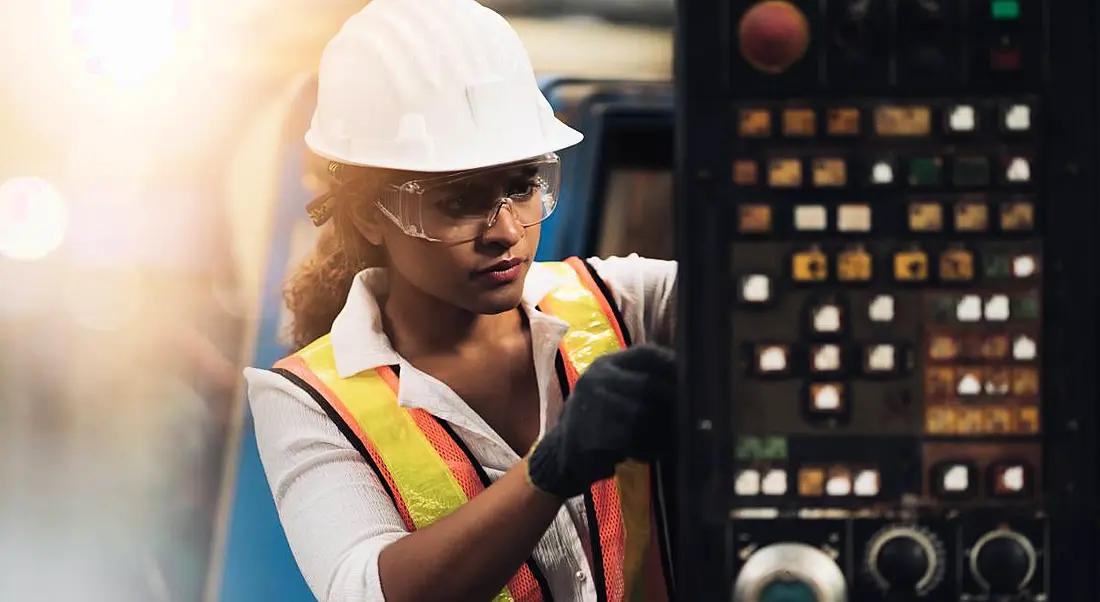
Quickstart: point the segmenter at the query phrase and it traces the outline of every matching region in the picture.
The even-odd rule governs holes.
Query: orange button
[[[803,12],[789,2],[781,0],[766,0],[755,5],[743,15],[738,30],[740,50],[746,61],[756,69],[764,73],[775,74],[785,71],[805,55],[809,45],[809,24]]]

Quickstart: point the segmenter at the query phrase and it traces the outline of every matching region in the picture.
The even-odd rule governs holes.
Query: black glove
[[[668,445],[674,423],[674,409],[677,373],[674,353],[669,349],[653,345],[644,345],[607,355],[596,360],[578,380],[557,423],[534,447],[528,458],[528,476],[532,485],[545,492],[564,498],[574,497],[587,491],[593,483],[613,476],[616,465],[628,459],[649,462],[656,460]]]

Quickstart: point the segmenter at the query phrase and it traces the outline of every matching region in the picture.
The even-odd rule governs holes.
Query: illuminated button
[[[771,135],[772,131],[772,120],[771,113],[765,109],[742,109],[739,113],[739,124],[738,128],[739,132],[742,137],[756,138],[767,137]]]
[[[868,469],[858,470],[853,480],[853,491],[856,496],[861,497],[873,497],[879,494],[881,487],[881,477],[877,470]]]
[[[997,462],[990,467],[992,490],[993,495],[999,497],[1016,497],[1030,493],[1031,480],[1032,480],[1030,467],[1021,462]]]
[[[969,494],[974,486],[976,468],[969,464],[962,462],[945,462],[936,465],[933,469],[936,493],[941,496],[954,497]]]
[[[844,385],[837,383],[813,383],[810,388],[810,394],[811,410],[815,412],[824,413],[836,413],[842,411],[844,407]]]
[[[1023,407],[1018,409],[1016,419],[1017,432],[1024,434],[1031,434],[1038,433],[1040,429],[1040,421],[1038,408],[1034,407]]]
[[[1012,355],[1014,360],[1021,361],[1032,361],[1036,359],[1037,355],[1037,342],[1029,336],[1023,335],[1016,337],[1012,344]]]
[[[773,225],[771,207],[767,205],[753,204],[753,205],[741,205],[738,210],[738,230],[742,233],[766,233],[771,231]]]
[[[908,222],[910,230],[916,232],[937,232],[943,230],[943,209],[938,203],[910,203],[908,210]]]
[[[840,346],[834,345],[821,345],[811,349],[811,367],[814,372],[821,373],[836,372],[841,369],[842,357]]]
[[[1012,391],[1014,395],[1027,397],[1038,395],[1039,391],[1039,375],[1038,371],[1032,368],[1017,368],[1012,373]]]
[[[957,133],[967,133],[975,131],[978,126],[978,117],[977,112],[973,106],[967,105],[957,105],[949,109],[947,117],[947,126],[949,131]]]
[[[875,132],[881,136],[901,136],[912,137],[929,135],[932,128],[932,122],[931,109],[923,106],[883,106],[875,110],[874,117]]]
[[[1011,260],[1009,256],[1002,254],[992,254],[985,257],[983,262],[984,266],[983,273],[986,278],[993,279],[1005,278],[1011,275]]]
[[[968,369],[958,374],[958,382],[955,383],[955,393],[962,397],[967,397],[977,395],[981,395],[982,386],[981,379],[981,373],[976,369]]]
[[[949,361],[955,359],[959,353],[959,344],[954,338],[944,335],[934,335],[929,339],[928,348],[928,355],[931,360],[938,361]]]
[[[926,369],[925,380],[925,389],[926,395],[932,398],[953,398],[955,395],[955,372],[952,368],[944,367],[934,367]]]
[[[909,164],[909,170],[908,181],[909,185],[916,187],[924,187],[937,186],[942,183],[943,162],[942,159],[935,157],[922,157],[912,159]]]
[[[990,12],[993,19],[998,21],[1013,20],[1019,19],[1021,14],[1019,0],[991,0],[990,5]]]
[[[982,313],[982,301],[980,297],[976,295],[967,295],[959,299],[956,308],[956,318],[959,322],[966,323],[975,323],[981,321]]]
[[[992,368],[987,373],[984,388],[985,394],[991,396],[1002,396],[1007,395],[1010,390],[1011,384],[1011,372],[1005,368]]]
[[[783,131],[785,136],[792,137],[807,137],[815,135],[816,131],[816,115],[812,109],[788,109],[783,112]]]
[[[828,225],[828,211],[825,206],[817,205],[799,206],[795,208],[794,217],[795,229],[801,231],[823,231],[827,229]]]
[[[757,304],[766,303],[770,301],[772,297],[772,290],[771,281],[768,276],[760,274],[755,274],[742,277],[740,291],[742,302]]]
[[[792,258],[792,275],[794,280],[798,282],[824,282],[828,277],[829,272],[828,265],[828,257],[816,247],[808,250],[795,253]]]
[[[856,136],[861,132],[860,113],[858,108],[844,107],[829,109],[827,115],[827,131],[829,135],[836,136]]]
[[[743,470],[738,473],[735,482],[735,491],[738,496],[756,496],[760,494],[761,486],[761,476],[758,470]]]
[[[981,434],[984,428],[983,413],[981,408],[961,407],[955,410],[956,416],[956,433],[962,435],[968,435]]]
[[[895,279],[900,282],[921,282],[928,279],[929,265],[928,267],[929,260],[927,254],[919,250],[897,252],[894,257],[894,271]]]
[[[1001,207],[1000,216],[1000,226],[1003,231],[1012,232],[1030,231],[1034,229],[1035,221],[1034,207],[1032,203],[1028,202],[1017,202],[1004,203]]]
[[[1012,299],[1012,308],[1011,312],[1013,316],[1018,319],[1035,319],[1039,317],[1040,305],[1038,295],[1034,293],[1030,293]]]
[[[793,159],[775,159],[770,162],[768,172],[768,185],[775,188],[791,188],[800,187],[803,181],[801,160]]]
[[[883,323],[892,322],[895,316],[895,302],[893,297],[889,295],[878,295],[872,299],[868,309],[869,319],[873,322]]]
[[[756,372],[763,375],[777,375],[786,373],[789,368],[789,357],[790,353],[789,348],[783,345],[758,345],[756,348]]]
[[[994,295],[985,301],[984,316],[987,321],[996,322],[1002,322],[1009,319],[1011,310],[1009,297],[1006,295]]]
[[[830,469],[825,489],[828,496],[838,497],[850,495],[852,490],[852,476],[850,471],[842,467],[836,467]]]
[[[871,207],[868,205],[840,205],[837,210],[837,229],[841,232],[867,232],[871,230],[872,224],[872,218]]]
[[[843,282],[866,282],[872,280],[873,262],[871,255],[861,247],[854,247],[845,250],[840,253],[837,260],[837,279]]]
[[[988,230],[989,226],[989,211],[987,205],[983,203],[973,202],[961,202],[954,206],[954,226],[956,231],[961,232],[984,232]]]
[[[1006,162],[1004,169],[1004,182],[1014,184],[1024,184],[1030,182],[1032,178],[1031,165],[1029,159],[1022,157],[1010,157]]]
[[[806,16],[798,7],[788,1],[764,1],[756,4],[747,10],[741,18],[737,30],[740,54],[749,65],[762,73],[775,74],[784,72],[804,56],[809,45],[810,26]]]
[[[954,185],[960,187],[975,187],[988,186],[990,179],[990,168],[989,161],[983,157],[960,157],[955,159],[952,176]]]
[[[810,323],[812,329],[815,333],[826,334],[831,334],[840,333],[844,327],[844,316],[842,308],[839,305],[828,303],[813,308],[810,313],[811,320]]]
[[[883,374],[892,373],[898,370],[899,363],[898,352],[896,346],[885,344],[880,344],[871,346],[865,350],[864,359],[864,369],[867,374]]]
[[[1038,271],[1038,264],[1036,258],[1032,255],[1018,255],[1013,259],[1012,266],[1013,277],[1022,279],[1032,277]]]
[[[991,360],[997,360],[1005,358],[1008,354],[1009,350],[1009,340],[1006,335],[998,334],[986,336],[981,342],[979,355],[984,359]]]
[[[975,271],[974,255],[969,251],[964,249],[948,249],[940,256],[939,265],[939,275],[941,280],[952,282],[967,282],[974,279]]]
[[[880,186],[893,184],[895,180],[894,169],[892,162],[884,160],[879,160],[872,164],[869,180],[871,184]]]
[[[955,432],[955,416],[953,411],[948,407],[936,406],[926,407],[925,418],[925,433],[936,435],[949,434]]]
[[[847,173],[845,161],[843,159],[817,159],[813,161],[812,168],[812,176],[814,187],[841,187],[847,185]]]
[[[809,497],[818,497],[824,494],[825,480],[825,471],[819,468],[804,468],[799,471],[798,486],[800,496]]]
[[[992,406],[983,408],[983,429],[986,433],[999,434],[1007,434],[1013,432],[1014,428],[1013,415],[1012,410],[1006,407]]]
[[[741,187],[756,186],[759,182],[759,167],[757,162],[753,160],[742,159],[734,161],[733,166],[733,180],[736,185]]]
[[[781,469],[770,469],[764,476],[761,483],[761,490],[764,495],[771,496],[780,496],[786,494],[788,487],[788,479],[786,471]]]
[[[1007,131],[1012,132],[1026,132],[1031,130],[1032,126],[1032,116],[1031,107],[1025,104],[1013,104],[1004,108],[1002,114],[1002,128]]]

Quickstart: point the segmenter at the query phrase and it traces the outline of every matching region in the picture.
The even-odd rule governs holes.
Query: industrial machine
[[[1098,8],[1095,0],[720,0],[679,3],[677,52],[678,244],[683,372],[677,582],[681,599],[696,602],[816,602],[1040,600],[1086,602],[1097,599],[1096,429],[1097,387],[1097,264]]]

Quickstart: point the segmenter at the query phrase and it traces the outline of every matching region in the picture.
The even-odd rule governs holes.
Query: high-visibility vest
[[[416,531],[453,512],[491,484],[482,466],[446,422],[421,409],[402,408],[398,404],[398,376],[391,367],[382,367],[345,378],[338,376],[329,335],[275,364],[275,370],[309,392],[328,414],[380,478],[409,531]],[[600,602],[667,602],[670,598],[664,566],[662,522],[649,466],[628,461],[618,466],[614,478],[595,483],[584,498],[591,539],[596,591]],[[598,357],[627,347],[630,337],[604,285],[587,263],[572,257],[561,263],[541,263],[557,275],[559,283],[541,302],[537,308],[570,324],[561,342],[557,365],[565,396],[579,377]],[[552,597],[545,579],[534,559],[530,557],[494,601],[499,602],[552,602]]]

